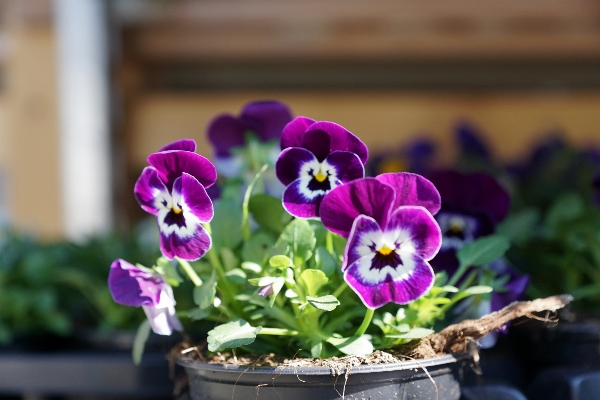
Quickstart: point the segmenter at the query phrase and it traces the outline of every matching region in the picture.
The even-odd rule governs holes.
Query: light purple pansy
[[[321,216],[324,226],[331,231],[348,238],[342,268],[345,280],[369,309],[376,309],[390,302],[406,304],[417,299],[427,292],[433,284],[434,274],[428,261],[434,257],[441,245],[441,232],[432,214],[440,209],[440,197],[432,183],[419,175],[407,173],[391,173],[372,178],[360,179],[335,188],[325,197],[321,205]]]
[[[357,137],[338,124],[325,121],[317,122],[305,117],[298,117],[289,123],[283,130],[281,140],[282,151],[276,163],[276,173],[278,178],[286,187],[283,196],[283,205],[290,214],[300,218],[318,218],[320,214],[319,210],[322,199],[330,190],[342,184],[364,177],[364,165],[368,158],[368,150],[365,144]]]
[[[149,156],[148,161],[151,166],[145,168],[135,185],[134,194],[141,207],[146,211],[156,216],[160,234],[160,247],[163,255],[169,259],[176,257],[191,261],[201,258],[211,248],[211,238],[201,224],[211,221],[214,213],[212,202],[205,189],[212,186],[216,180],[216,171],[214,165],[207,159],[190,150],[195,148],[193,141],[185,140],[169,144],[159,152]]]
[[[175,313],[175,302],[171,286],[166,283],[161,276],[135,266],[119,258],[112,263],[108,279],[109,290],[113,297],[114,301],[120,304],[136,307],[142,307],[149,321],[154,332],[161,335],[170,335],[173,330],[183,331],[182,325]]]

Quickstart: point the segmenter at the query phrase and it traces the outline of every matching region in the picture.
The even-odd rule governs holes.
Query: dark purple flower
[[[510,200],[508,193],[503,189],[495,179],[484,173],[465,175],[455,171],[440,171],[430,175],[429,178],[438,189],[442,199],[442,206],[440,212],[436,215],[436,219],[440,226],[443,236],[441,250],[431,263],[436,270],[444,270],[451,274],[458,268],[458,262],[455,252],[465,244],[469,243],[482,236],[488,235],[494,232],[496,224],[505,218],[509,210]]]
[[[376,178],[359,179],[335,188],[325,196],[321,206],[321,216],[324,226],[331,231],[348,238],[342,265],[345,280],[361,299],[367,308],[378,308],[390,302],[405,304],[415,300],[427,292],[433,284],[434,274],[428,262],[437,252],[441,244],[441,232],[432,215],[439,209],[440,199],[435,187],[426,179],[418,175],[407,173],[382,174]]]
[[[303,117],[299,117],[287,124],[282,133],[281,143],[282,151],[276,163],[276,174],[280,181],[287,186],[283,194],[283,205],[288,212],[296,217],[305,218],[319,217],[320,204],[324,196],[333,188],[347,182],[364,177],[364,164],[368,157],[367,146],[354,135],[338,124],[324,121],[319,122]]]
[[[182,326],[175,313],[175,302],[172,289],[161,276],[135,266],[119,258],[112,263],[108,279],[109,290],[115,302],[124,305],[143,308],[154,332],[161,335],[170,335],[173,330],[183,331]]]
[[[262,101],[248,103],[242,110],[241,114],[238,118],[228,114],[218,116],[209,124],[208,131],[208,138],[214,147],[217,158],[227,158],[232,155],[231,150],[237,147],[242,147],[246,145],[246,135],[250,133],[255,135],[258,139],[264,142],[279,139],[282,131],[286,124],[292,120],[292,115],[288,107],[283,103],[276,101]]]
[[[170,259],[176,256],[189,261],[196,260],[203,256],[211,246],[211,239],[201,224],[211,221],[214,212],[212,203],[205,189],[212,186],[216,180],[216,170],[212,163],[207,159],[191,151],[185,150],[167,150],[150,155],[147,159],[151,166],[144,169],[134,188],[134,194],[138,202],[144,210],[156,216],[160,234],[160,247],[164,256]],[[191,148],[188,141],[170,143],[166,148]]]
[[[486,160],[490,158],[490,152],[488,146],[482,138],[481,132],[473,125],[467,122],[461,122],[455,126],[456,138],[460,151],[463,156],[474,157]]]

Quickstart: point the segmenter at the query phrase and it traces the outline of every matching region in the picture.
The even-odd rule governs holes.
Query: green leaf
[[[226,271],[230,270],[237,267],[239,262],[237,258],[234,254],[230,248],[224,247],[222,247],[220,252],[221,254],[221,258]]]
[[[211,222],[212,236],[211,234],[213,246],[217,249],[225,247],[232,249],[238,246],[242,240],[242,233],[240,228],[242,224],[242,214],[240,209],[233,201],[222,200],[216,203],[214,211],[214,216]]]
[[[533,208],[529,208],[510,215],[497,226],[496,232],[508,238],[513,243],[522,243],[529,237],[532,235],[540,219],[540,214],[538,210]]]
[[[202,309],[204,309],[212,305],[213,303],[216,292],[216,276],[214,270],[209,280],[205,281],[202,285],[194,288],[193,295],[194,303]]]
[[[275,268],[282,269],[282,270],[293,265],[291,259],[286,256],[282,255],[278,255],[271,257],[269,260],[269,264],[270,266]]]
[[[225,273],[226,278],[232,282],[238,284],[244,284],[247,282],[247,278],[246,274],[243,270],[238,268],[235,268]]]
[[[300,219],[296,219],[287,225],[277,241],[276,246],[279,246],[281,242],[289,244],[289,250],[294,264],[299,264],[308,261],[312,256],[316,243],[316,238],[313,230],[308,221]]]
[[[456,253],[461,267],[468,266],[479,266],[487,264],[503,256],[510,246],[510,244],[507,238],[501,235],[492,235],[483,237],[465,245]]]
[[[311,348],[310,350],[312,359],[313,358],[319,358],[321,354],[323,346],[322,342],[320,341],[316,342],[314,342],[311,344]]]
[[[307,269],[301,272],[301,278],[304,283],[305,288],[309,296],[316,296],[320,288],[326,284],[329,280],[323,271],[315,269]]]
[[[157,266],[156,264],[155,270],[164,277],[166,282],[173,287],[177,287],[183,280],[179,274],[173,262],[169,260],[164,257],[160,257],[157,261]]]
[[[207,317],[211,313],[212,309],[211,307],[206,307],[208,308],[196,308],[192,310],[188,311],[187,315],[189,319],[196,320],[201,320]]]
[[[285,281],[286,280],[282,277],[278,277],[272,284],[272,288],[273,292],[270,296],[270,304],[272,308],[277,296],[280,292],[284,285]]]
[[[252,215],[255,221],[263,228],[271,231],[276,234],[280,234],[293,217],[283,208],[281,199],[265,194],[259,194],[250,198],[249,205],[249,211]]]
[[[473,295],[491,293],[493,290],[493,288],[489,286],[478,285],[480,286],[472,286],[462,291],[462,293],[464,293],[468,295]]]
[[[334,274],[339,267],[339,266],[334,257],[327,251],[325,247],[319,247],[316,249],[315,260],[317,265],[317,269],[318,269],[324,272],[326,276],[330,276]]]
[[[241,254],[244,261],[251,262],[261,265],[265,262],[275,241],[272,236],[264,232],[256,232],[244,243]],[[287,248],[283,251],[287,253]]]
[[[434,333],[434,329],[418,328],[413,328],[406,333],[394,335],[387,335],[385,336],[389,338],[412,339],[420,339],[430,335],[430,334]]]
[[[577,218],[583,213],[585,206],[581,195],[574,193],[568,193],[561,196],[553,203],[546,216],[545,222],[548,226],[556,228],[561,223],[571,221]]]
[[[208,332],[207,343],[208,341],[208,350],[212,352],[235,348],[253,343],[256,339],[256,335],[261,331],[262,327],[252,327],[247,321],[238,318],[231,321],[231,322],[218,326],[214,329]]]
[[[151,326],[149,320],[145,319],[139,326],[136,332],[135,338],[133,343],[132,354],[133,361],[135,365],[140,365],[142,357],[144,352],[145,346],[151,330]]]
[[[336,297],[332,295],[322,296],[317,298],[309,296],[306,297],[307,301],[314,307],[320,310],[327,311],[333,311],[340,303]]]
[[[259,273],[262,272],[262,266],[253,262],[244,262],[241,264],[241,268],[247,271],[255,273]]]
[[[374,349],[373,345],[367,337],[364,335],[359,337],[354,336],[349,338],[337,338],[331,337],[326,341],[331,344],[344,354],[350,355],[354,355],[363,356],[372,353]]]

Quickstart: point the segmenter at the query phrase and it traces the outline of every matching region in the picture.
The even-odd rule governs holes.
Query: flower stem
[[[334,255],[333,236],[332,232],[328,231],[327,230],[326,239],[326,250],[332,255]]]
[[[346,282],[344,281],[336,290],[333,294],[334,297],[338,298],[344,291],[348,286]]]
[[[372,309],[367,309],[367,311],[364,318],[362,323],[357,330],[354,336],[362,336],[366,331],[366,330],[370,324],[374,314],[374,310]]]
[[[202,285],[202,281],[197,274],[193,269],[190,264],[187,260],[184,260],[178,257],[175,257],[175,258],[179,264],[181,266],[195,286],[200,286]]]
[[[249,201],[254,187],[260,178],[263,173],[267,170],[269,164],[264,164],[260,170],[256,174],[246,190],[244,197],[242,208],[243,217],[242,220],[242,232],[245,240],[248,240],[250,238],[251,234],[249,222]]]
[[[262,328],[259,333],[259,334],[268,335],[276,335],[291,336],[295,336],[299,334],[299,332],[295,330],[284,329],[280,328]]]

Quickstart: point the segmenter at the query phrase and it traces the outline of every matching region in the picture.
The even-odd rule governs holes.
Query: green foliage
[[[106,284],[111,263],[118,258],[124,258],[150,266],[159,254],[156,244],[157,232],[154,221],[143,221],[133,235],[114,234],[91,239],[81,244],[62,242],[46,243],[25,235],[0,227],[0,315],[0,344],[7,344],[21,336],[45,334],[70,335],[77,326],[84,328],[94,328],[104,331],[119,329],[134,329],[145,317],[138,309],[116,305],[107,289]],[[181,279],[170,263],[160,259],[158,263],[170,283],[176,286]]]
[[[252,343],[256,339],[256,335],[260,332],[261,327],[253,327],[247,322],[241,319],[235,319],[230,322],[223,324],[208,332],[207,342],[209,351],[213,351],[214,352],[226,349],[238,347]]]

